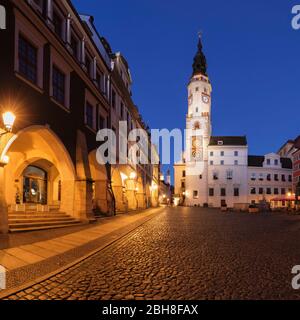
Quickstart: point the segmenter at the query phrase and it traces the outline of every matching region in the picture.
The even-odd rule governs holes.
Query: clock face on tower
[[[207,104],[209,103],[209,97],[205,95],[203,95],[202,98],[203,102]]]

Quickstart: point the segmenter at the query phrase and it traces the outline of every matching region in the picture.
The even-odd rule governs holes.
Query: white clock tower
[[[193,73],[188,86],[188,113],[186,119],[186,127],[187,131],[186,138],[186,152],[185,156],[186,166],[186,183],[185,204],[189,206],[208,204],[208,146],[210,139],[212,130],[211,123],[211,99],[212,87],[207,74],[207,65],[205,56],[202,50],[202,45],[201,38],[199,38],[198,50],[193,62]]]

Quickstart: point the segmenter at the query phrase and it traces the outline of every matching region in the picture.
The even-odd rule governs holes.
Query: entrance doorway
[[[28,166],[25,170],[23,174],[23,203],[35,204],[39,204],[46,205],[47,203],[47,185],[48,179],[46,171],[38,167],[34,166]]]

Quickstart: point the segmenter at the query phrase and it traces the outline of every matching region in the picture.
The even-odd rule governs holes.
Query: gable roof
[[[246,136],[212,136],[210,139],[209,146],[247,146],[247,140]],[[222,142],[222,144],[219,143]]]

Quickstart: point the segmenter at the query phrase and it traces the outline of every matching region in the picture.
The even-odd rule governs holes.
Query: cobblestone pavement
[[[81,300],[90,299],[94,300],[123,299],[131,300],[136,299],[291,299],[300,299],[300,292],[292,290],[291,285],[292,276],[291,270],[294,265],[300,264],[300,217],[281,214],[269,214],[255,215],[235,213],[224,214],[216,210],[193,208],[170,208],[102,251],[71,268],[33,287],[9,297],[11,299],[60,299]]]

